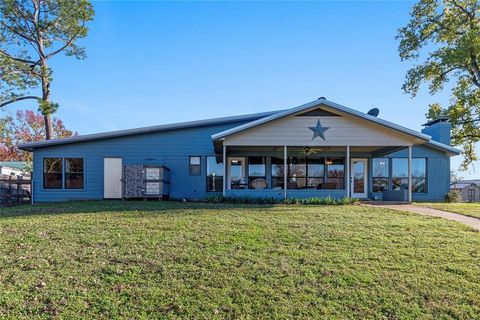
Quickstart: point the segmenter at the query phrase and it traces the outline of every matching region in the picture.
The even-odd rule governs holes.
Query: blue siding
[[[211,135],[243,123],[239,122],[185,129],[92,141],[41,148],[34,151],[33,181],[34,187],[34,201],[38,202],[49,201],[58,201],[80,199],[103,199],[103,158],[108,157],[122,157],[124,164],[155,164],[164,165],[171,169],[171,198],[178,199],[203,199],[207,197],[206,186],[206,156],[214,156],[214,150]],[[83,157],[85,162],[85,184],[82,190],[53,189],[43,190],[43,157]],[[450,169],[450,159],[445,153],[426,146],[413,147],[413,157],[427,157],[427,193],[414,193],[413,197],[415,201],[429,201],[442,200],[445,193],[449,191]],[[346,197],[346,190],[288,190],[288,197],[299,198],[332,196],[333,197]],[[283,198],[284,194],[283,190],[227,190],[227,195],[246,195],[254,197],[270,197]],[[193,176],[188,173],[189,159],[191,155],[202,156],[201,175]],[[370,193],[372,190],[372,179],[371,154],[367,153],[357,154],[352,153],[351,158],[360,157],[369,158],[370,165],[369,176]],[[230,154],[239,156],[256,155],[283,155],[272,152],[265,152],[253,150],[247,153],[237,152]],[[407,150],[402,150],[391,154],[387,157],[408,157]],[[267,156],[267,179],[270,179],[270,158]],[[341,152],[328,154],[330,156],[346,156]]]
[[[98,199],[103,199],[103,158],[108,157],[123,157],[123,164],[158,164],[167,166],[171,171],[171,198],[201,199],[206,197],[206,155],[214,155],[214,151],[211,134],[239,125],[245,122],[236,122],[234,123],[224,124],[171,131],[85,142],[48,147],[35,150],[34,155],[33,175],[34,187],[34,202],[52,201]],[[71,190],[61,189],[57,190],[43,189],[43,173],[42,162],[43,157],[83,157],[85,162],[85,185],[83,190]],[[189,155],[202,156],[202,170],[201,175],[195,176],[188,175]]]
[[[450,158],[445,153],[433,148],[426,146],[416,146],[412,148],[412,158],[427,158],[427,193],[413,193],[412,195],[413,201],[439,201],[443,200],[446,193],[450,191]],[[398,157],[399,158],[408,158],[408,149],[404,149],[385,156],[392,158]],[[372,164],[370,160],[369,171],[370,191],[372,191]]]

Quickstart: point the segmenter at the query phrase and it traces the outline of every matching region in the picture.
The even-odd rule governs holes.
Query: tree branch
[[[46,55],[46,59],[48,59],[53,56],[57,54],[65,49],[71,45],[75,40],[79,34],[82,28],[83,30],[85,23],[83,23],[76,34],[69,40],[67,42],[64,46]]]
[[[472,80],[475,85],[480,88],[480,68],[477,61],[476,56],[475,56],[472,51],[470,55],[471,57],[471,66],[473,70],[472,71],[473,74],[472,75],[474,78]]]
[[[21,96],[23,97],[18,97],[7,101],[2,103],[0,103],[0,108],[1,108],[9,104],[19,101],[30,99],[41,100],[41,98],[36,96]]]
[[[457,2],[456,0],[451,0],[451,3],[457,8],[463,12],[470,18],[472,17],[472,13],[467,10],[467,9],[463,7],[458,3]]]
[[[471,138],[476,139],[480,139],[480,134],[467,134],[463,135],[462,134],[458,135],[452,135],[451,139],[466,139],[464,138],[473,139]]]
[[[28,41],[36,43],[37,41],[34,39],[16,31],[16,30],[12,28],[2,21],[0,21],[1,24],[5,27],[11,32],[24,39]]]
[[[39,62],[38,60],[37,62],[25,59],[23,59],[11,56],[10,54],[5,51],[1,49],[0,50],[0,54],[2,54],[6,56],[6,57],[15,61],[28,64],[33,65],[33,66],[38,64]]]

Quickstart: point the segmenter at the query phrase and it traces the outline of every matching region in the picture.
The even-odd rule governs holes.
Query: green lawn
[[[433,208],[452,212],[466,215],[474,217],[480,218],[480,203],[415,203],[418,205],[429,207]]]
[[[455,222],[377,208],[358,206],[237,206],[175,203],[170,202],[78,202],[1,209],[0,220],[0,317],[23,318],[160,318],[216,319],[235,318],[298,318],[447,319],[480,319],[480,233]]]

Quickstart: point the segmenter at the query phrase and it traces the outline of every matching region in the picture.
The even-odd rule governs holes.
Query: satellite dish
[[[378,108],[371,108],[373,109],[369,110],[367,114],[373,116],[373,117],[377,117],[378,116],[380,111],[379,110]]]

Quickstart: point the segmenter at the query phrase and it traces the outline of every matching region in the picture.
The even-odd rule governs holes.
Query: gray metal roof
[[[300,112],[322,105],[325,105],[339,111],[347,113],[360,118],[383,126],[417,138],[426,141],[430,141],[431,136],[419,132],[384,120],[332,102],[324,98],[319,98],[319,99],[282,112],[275,113],[271,115],[233,128],[212,135],[212,139],[216,140],[241,131],[285,117]]]
[[[29,151],[33,151],[33,149],[38,148],[51,146],[96,140],[118,137],[157,132],[181,129],[198,127],[224,123],[253,120],[271,115],[282,111],[284,110],[274,111],[250,114],[201,120],[153,126],[138,128],[114,131],[93,134],[73,136],[68,138],[47,140],[43,141],[20,144],[18,147],[23,150]]]
[[[323,104],[335,109],[384,126],[403,133],[423,140],[429,145],[433,147],[447,152],[454,155],[460,154],[460,150],[444,144],[431,140],[430,136],[421,133],[369,115],[347,107],[332,102],[322,97],[322,98],[291,109],[273,111],[235,116],[177,123],[161,125],[130,129],[76,136],[68,138],[49,140],[22,144],[18,145],[21,150],[32,151],[37,148],[104,139],[149,133],[199,127],[217,124],[251,120],[250,122],[212,135],[213,140],[217,140],[234,133],[242,131],[256,126],[265,123]]]
[[[438,142],[434,140],[430,140],[425,144],[429,145],[434,148],[439,149],[443,151],[446,151],[451,154],[455,155],[459,155],[461,152],[462,151],[458,149],[448,145]]]

